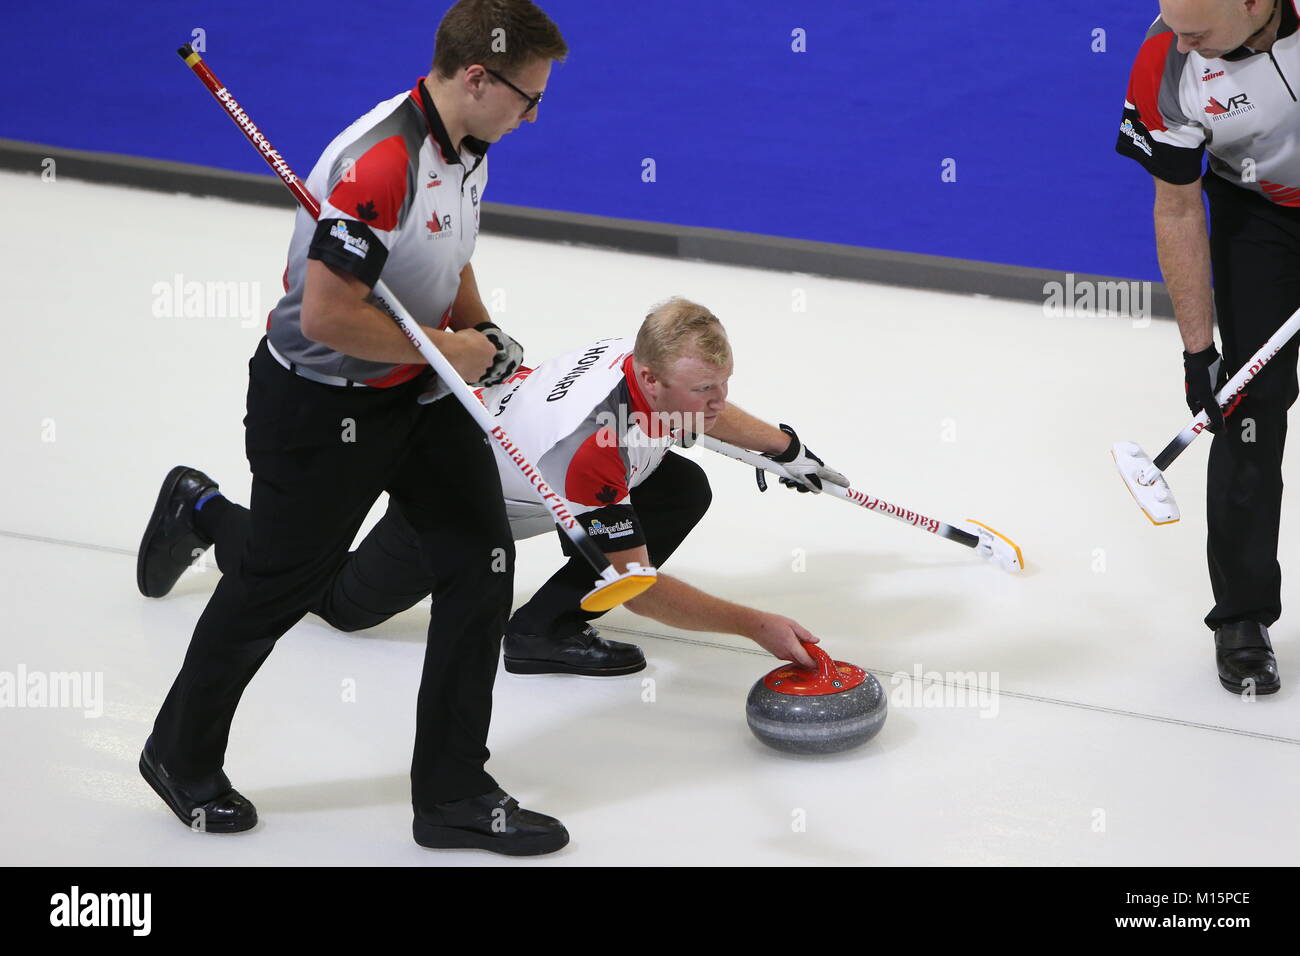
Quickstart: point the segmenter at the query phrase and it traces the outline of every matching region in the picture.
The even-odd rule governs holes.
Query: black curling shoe
[[[137,557],[137,585],[143,596],[158,598],[168,593],[199,553],[211,546],[212,541],[198,531],[193,524],[194,506],[205,493],[218,490],[218,484],[199,470],[185,466],[176,466],[168,473],[161,486],[154,510],[146,527]]]
[[[175,779],[156,757],[150,737],[141,754],[139,769],[145,780],[182,822],[193,829],[211,833],[232,833],[250,829],[257,824],[257,814],[254,805],[230,786],[230,782],[221,771],[203,788],[210,792],[215,791],[215,797],[195,796],[191,788]]]
[[[621,676],[645,669],[646,661],[640,648],[631,644],[603,639],[594,627],[588,624],[581,631],[565,636],[542,636],[507,630],[503,642],[505,670],[515,674],[571,674],[589,676]]]
[[[478,796],[437,804],[429,811],[417,811],[412,825],[415,842],[424,847],[446,849],[480,849],[511,856],[539,855],[559,850],[569,842],[568,830],[555,818],[521,808],[516,800],[499,788]]]
[[[1257,622],[1248,620],[1221,625],[1215,632],[1216,660],[1220,682],[1229,691],[1240,694],[1252,690],[1255,695],[1273,694],[1280,689],[1280,677],[1266,626]]]

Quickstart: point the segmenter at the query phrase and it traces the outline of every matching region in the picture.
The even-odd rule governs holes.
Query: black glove
[[[797,481],[784,477],[779,478],[780,483],[801,493],[813,491],[820,493],[823,479],[844,487],[849,487],[849,480],[838,472],[825,466],[824,462],[801,443],[793,428],[785,424],[780,424],[780,429],[791,437],[790,443],[786,450],[778,455],[765,455],[775,462],[786,465],[788,471],[804,480]],[[767,487],[765,471],[756,468],[756,478],[760,492],[765,491]]]
[[[524,353],[521,345],[492,322],[483,322],[473,327],[484,335],[496,347],[497,353],[492,365],[481,379],[474,384],[483,387],[487,387],[499,384],[507,380],[521,365]]]
[[[1208,430],[1215,434],[1224,423],[1224,414],[1215,396],[1226,382],[1227,376],[1217,349],[1212,343],[1207,349],[1194,353],[1183,352],[1185,375],[1185,398],[1191,413],[1196,414],[1203,410],[1207,411],[1209,418]]]

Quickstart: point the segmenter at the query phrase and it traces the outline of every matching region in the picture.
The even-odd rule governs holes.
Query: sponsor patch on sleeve
[[[1177,146],[1155,139],[1135,108],[1125,108],[1115,148],[1119,154],[1136,160],[1152,175],[1166,182],[1182,185],[1196,182],[1202,175],[1204,147]]]
[[[367,224],[359,221],[341,218],[319,220],[307,254],[309,259],[315,259],[354,275],[368,286],[374,286],[378,281],[388,255],[388,250]]]
[[[603,553],[621,551],[645,545],[645,540],[636,513],[630,505],[613,505],[576,515],[576,519],[583,527],[587,534]]]

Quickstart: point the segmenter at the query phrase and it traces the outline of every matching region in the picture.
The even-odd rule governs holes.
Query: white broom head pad
[[[1161,525],[1176,522],[1180,519],[1180,512],[1171,490],[1163,474],[1156,469],[1149,455],[1135,442],[1117,442],[1112,448],[1112,456],[1121,477],[1137,504],[1154,524]]]
[[[1018,573],[1024,569],[1024,559],[1020,548],[1011,540],[995,530],[971,518],[964,522],[963,530],[979,537],[979,543],[975,549],[978,554],[1009,573]]]

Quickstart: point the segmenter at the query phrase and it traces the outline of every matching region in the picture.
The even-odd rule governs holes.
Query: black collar
[[[420,94],[420,98],[429,128],[446,161],[462,164],[459,152],[451,142],[449,135],[424,82],[425,78],[421,77],[417,85]],[[473,167],[478,167],[490,144],[467,135],[462,142],[466,148],[478,157]]]
[[[1300,24],[1293,0],[1277,0],[1281,12],[1277,35],[1277,41],[1295,33]],[[1221,59],[1232,61],[1241,60],[1261,52],[1243,45],[1224,55]]]

